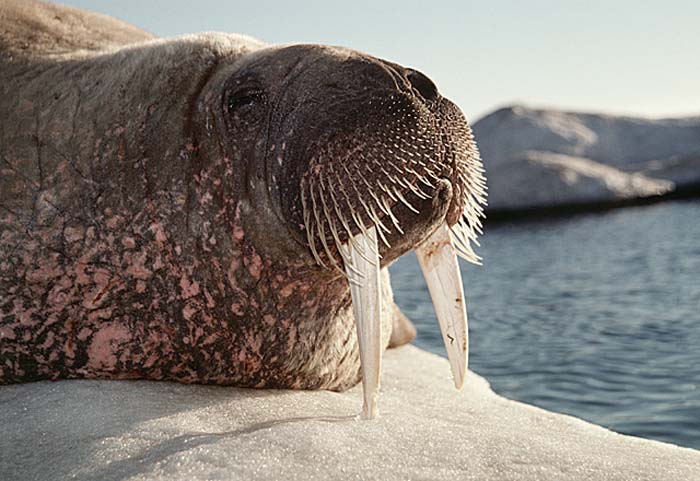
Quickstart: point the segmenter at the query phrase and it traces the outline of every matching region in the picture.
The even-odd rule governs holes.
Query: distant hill
[[[513,106],[500,109],[480,119],[473,127],[487,172],[489,212],[612,204],[678,192],[700,191],[700,117],[672,119],[649,119],[586,113],[578,113]]]

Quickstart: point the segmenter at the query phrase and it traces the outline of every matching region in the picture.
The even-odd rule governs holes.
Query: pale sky
[[[498,107],[514,103],[557,108],[659,117],[700,114],[700,2],[691,0],[529,1],[488,0],[452,2],[427,1],[348,1],[181,0],[65,0],[61,3],[110,14],[163,37],[203,31],[219,31],[245,33],[271,43],[322,43],[346,46],[419,69],[433,79],[443,94],[456,102],[472,121]]]

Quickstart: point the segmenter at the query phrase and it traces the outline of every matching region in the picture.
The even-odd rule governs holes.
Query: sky
[[[66,0],[59,2],[115,16],[160,36],[168,37],[203,31],[241,32],[270,43],[322,43],[350,47],[421,70],[437,84],[442,94],[455,101],[472,121],[497,108],[511,104],[656,117],[700,115],[700,2],[691,0],[527,1],[485,0],[460,2],[379,0],[314,1],[216,0]]]

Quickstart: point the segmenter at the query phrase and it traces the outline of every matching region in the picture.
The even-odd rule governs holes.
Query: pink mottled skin
[[[348,49],[310,45],[271,47],[236,35],[208,34],[163,41],[115,20],[60,6],[8,1],[0,4],[0,94],[0,383],[66,378],[149,379],[264,387],[346,389],[359,381],[360,364],[347,280],[336,270],[316,264],[300,228],[300,181],[313,173],[310,155],[318,167],[329,151],[357,154],[383,130],[382,109],[376,110],[376,125],[368,123],[365,102],[389,100],[417,118],[445,105],[426,78],[416,88],[407,80],[412,71]],[[423,201],[403,193],[422,208],[419,217],[399,205],[394,210],[405,231],[390,238],[392,249],[382,247],[383,267],[419,243],[446,218],[452,190],[448,181],[440,180],[434,198]],[[392,319],[404,319],[393,303],[387,269],[382,272],[384,339],[388,344]],[[370,133],[353,135],[352,151],[339,142],[351,124]],[[451,154],[444,149],[437,152],[449,161]],[[330,159],[339,165],[350,160]]]
[[[0,321],[0,381],[11,382],[49,378],[143,378],[251,386],[342,389],[356,382],[357,360],[345,286],[337,280],[318,286],[305,275],[302,266],[282,265],[259,253],[245,235],[239,240],[224,242],[227,253],[203,260],[198,249],[213,249],[208,240],[214,232],[185,239],[169,230],[164,208],[154,204],[107,227],[110,217],[99,215],[90,231],[79,239],[68,240],[69,221],[59,215],[50,226],[36,232],[43,242],[31,242],[23,232],[3,231],[2,247],[15,247],[2,264],[2,317]],[[311,347],[329,345],[346,355],[340,359]],[[322,319],[347,318],[347,322],[317,322]],[[327,366],[327,373],[314,373],[320,364]],[[61,253],[51,248],[60,245]],[[5,217],[4,222],[17,220]]]

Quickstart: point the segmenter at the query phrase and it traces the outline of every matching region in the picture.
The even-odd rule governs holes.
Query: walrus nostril
[[[411,84],[425,100],[432,101],[436,100],[439,96],[436,85],[426,76],[417,70],[408,69],[407,78]]]

